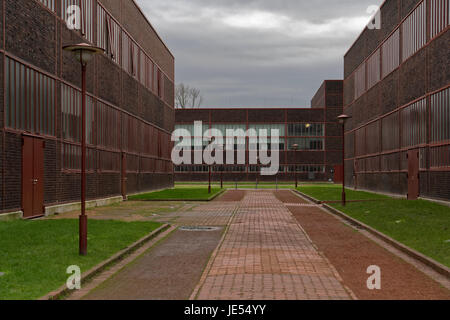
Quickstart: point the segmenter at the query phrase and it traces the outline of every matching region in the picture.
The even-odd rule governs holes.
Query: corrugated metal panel
[[[426,23],[426,4],[424,0],[411,14],[402,24],[403,44],[402,57],[404,61],[410,57],[414,54],[426,44],[426,32],[427,28]]]
[[[366,66],[364,62],[356,71],[355,74],[355,99],[358,99],[366,90]]]
[[[450,9],[449,0],[430,0],[430,10],[431,10],[430,14],[431,22],[430,37],[433,38],[449,26],[449,11]]]
[[[377,49],[374,53],[367,61],[367,89],[371,88],[380,81],[380,62],[381,56],[380,49]]]
[[[446,89],[432,95],[430,99],[431,104],[430,108],[431,116],[431,142],[441,142],[450,141],[450,108],[449,104],[450,98],[450,88]]]
[[[399,136],[400,132],[399,119],[399,114],[400,113],[396,112],[382,119],[382,150],[387,151],[394,150],[399,148]]]
[[[402,147],[410,147],[426,143],[427,141],[427,108],[426,99],[422,99],[401,110],[402,132]]]
[[[400,32],[398,28],[385,42],[382,47],[382,76],[383,78],[393,71],[399,66],[400,60],[400,54],[399,50],[400,46]]]

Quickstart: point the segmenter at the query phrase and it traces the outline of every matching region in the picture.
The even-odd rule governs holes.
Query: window
[[[121,63],[120,50],[120,39],[121,29],[118,23],[99,5],[97,7],[97,46],[103,48],[108,56],[115,62],[119,65]]]
[[[364,63],[356,70],[355,75],[355,100],[359,98],[366,90],[366,82],[365,84],[366,74],[365,63]]]
[[[369,90],[371,88],[380,81],[380,64],[381,60],[380,49],[379,49],[375,51],[375,53],[368,59],[367,64],[367,79],[368,83],[367,84]]]
[[[163,100],[164,98],[164,75],[160,69],[158,67],[157,86],[157,94],[159,98]]]
[[[117,110],[103,103],[98,102],[97,115],[97,123],[96,127],[97,131],[97,145],[105,148],[117,150],[120,149],[120,112]]]
[[[132,59],[130,55],[131,51],[130,47],[131,45],[131,40],[129,36],[124,32],[122,32],[122,67],[126,72],[131,74],[132,70],[131,65],[131,59]]]
[[[63,143],[61,151],[61,164],[63,170],[81,170],[81,147],[82,146],[68,143]],[[86,160],[86,170],[91,171],[95,171],[95,150],[87,147]]]
[[[55,81],[52,79],[6,56],[6,62],[5,77],[6,83],[5,94],[6,104],[5,115],[7,127],[20,130],[54,136],[55,134]]]
[[[431,12],[431,20],[430,27],[431,25],[430,33],[431,31],[430,38],[433,38],[444,30],[449,24],[449,0],[430,0]]]
[[[394,150],[399,148],[399,135],[400,131],[399,120],[399,114],[400,113],[396,112],[382,119],[382,147],[383,151],[387,151]]]
[[[450,141],[450,103],[449,105],[450,97],[450,87],[444,90],[434,94],[430,97],[431,105],[430,109],[431,115],[431,142],[439,142]]]
[[[99,157],[99,170],[103,172],[120,172],[121,168],[121,154],[117,152],[104,151],[102,150],[103,151],[98,151]]]
[[[423,1],[402,24],[403,42],[403,57],[403,62],[414,54],[426,44],[426,1]]]
[[[52,11],[55,12],[55,0],[38,0]]]
[[[269,124],[253,124],[249,125],[249,129],[255,129],[259,136],[260,132],[260,130],[267,130],[267,136],[270,137],[271,135],[271,130],[278,130],[279,134],[280,138],[281,137],[285,136],[285,125],[283,124],[271,124],[267,123]]]
[[[450,145],[446,145],[442,146],[434,147],[430,148],[430,167],[433,168],[446,168],[450,167]]]
[[[366,126],[366,150],[367,154],[374,154],[380,152],[380,121],[376,121]]]
[[[364,126],[363,128],[357,129],[355,132],[356,155],[357,156],[362,156],[366,154],[366,150],[365,152],[366,146],[366,131]]]
[[[294,137],[297,136],[308,137],[312,136],[313,137],[315,136],[320,137],[324,136],[324,124],[314,124],[303,123],[299,124],[289,124],[288,127],[288,136]]]
[[[383,78],[396,69],[399,65],[400,55],[399,51],[400,43],[400,32],[398,28],[385,42],[382,46],[382,76]]]
[[[94,32],[93,9],[94,2],[91,0],[61,0],[61,16],[64,20],[67,19],[67,11],[68,7],[72,6],[76,6],[80,8],[81,12],[81,19],[80,23],[81,29],[81,33],[89,42],[93,43],[94,39]]]
[[[141,50],[140,53],[139,72],[139,77],[141,84],[147,87],[147,77],[148,67],[147,69],[148,59],[144,51]]]
[[[64,84],[61,84],[61,96],[62,128],[62,138],[67,141],[77,142],[81,142],[82,137],[81,134],[81,98],[81,93],[77,90]],[[86,96],[86,140],[88,144],[94,144],[94,120],[95,122],[94,112],[95,108],[94,101],[90,96]]]
[[[426,134],[427,126],[426,98],[419,101],[412,104],[401,111],[402,131],[402,147],[410,147],[425,143],[426,143],[427,133]]]
[[[292,138],[288,139],[288,146],[289,150],[293,150],[292,146],[296,144],[299,146],[298,150],[309,151],[320,151],[324,150],[324,139],[320,138]]]

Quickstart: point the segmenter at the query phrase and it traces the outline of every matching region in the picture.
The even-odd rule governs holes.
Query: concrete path
[[[249,191],[241,203],[230,225],[227,233],[221,245],[204,274],[199,285],[191,298],[202,300],[261,300],[348,299],[352,298],[351,293],[344,287],[338,274],[325,258],[319,253],[303,230],[283,203],[270,191]]]

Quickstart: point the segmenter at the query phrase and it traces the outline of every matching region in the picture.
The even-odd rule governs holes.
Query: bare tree
[[[181,83],[176,86],[176,96],[175,96],[177,108],[185,109],[190,108],[199,108],[203,102],[203,98],[199,89],[193,88],[187,85]]]

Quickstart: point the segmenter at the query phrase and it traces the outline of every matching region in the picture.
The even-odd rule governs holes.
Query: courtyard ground
[[[108,280],[82,298],[91,299],[204,299],[450,299],[449,289],[434,280],[424,271],[409,263],[366,236],[363,232],[346,224],[323,210],[320,206],[311,203],[288,190],[230,190],[213,201],[205,203],[194,202],[128,202],[110,207],[91,210],[88,215],[93,219],[117,219],[168,222],[175,226],[214,226],[219,228],[211,231],[179,229],[153,247]],[[373,291],[367,288],[367,266],[380,265],[382,273],[382,289]],[[72,216],[67,214],[56,218],[60,219]]]

